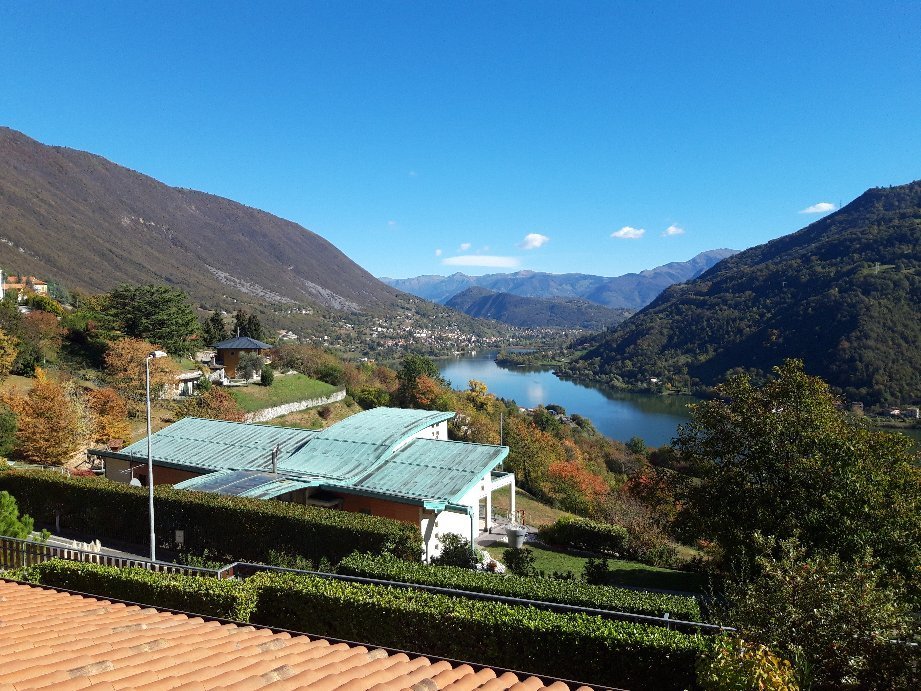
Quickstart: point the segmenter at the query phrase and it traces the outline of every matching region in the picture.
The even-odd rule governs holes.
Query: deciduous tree
[[[146,399],[146,383],[145,360],[150,353],[158,349],[155,345],[143,340],[134,338],[123,338],[110,344],[104,358],[106,373],[112,385],[132,406],[132,413],[137,414],[141,409]],[[170,358],[151,358],[150,365],[150,389],[152,398],[158,398],[162,394],[164,387],[175,382],[177,368]]]
[[[130,429],[128,421],[128,405],[124,398],[113,388],[103,388],[90,391],[86,394],[86,403],[92,415],[92,441],[99,443],[107,443],[112,440],[117,439],[128,440],[130,433]]]
[[[717,398],[693,406],[691,422],[681,428],[675,445],[702,480],[689,491],[681,517],[697,536],[715,539],[729,562],[751,564],[756,551],[753,536],[758,531],[782,540],[798,536],[806,550],[820,550],[850,561],[870,549],[883,566],[900,574],[909,582],[913,597],[921,595],[921,520],[921,469],[909,438],[871,429],[863,421],[840,410],[826,383],[805,373],[801,362],[792,360],[774,369],[774,378],[757,388],[746,375],[738,375],[719,388]]]
[[[41,368],[36,368],[34,386],[25,394],[5,394],[4,401],[17,415],[16,454],[28,462],[40,464],[62,465],[76,453],[88,436],[88,416],[73,388],[53,380],[47,376]]]
[[[239,422],[243,421],[245,414],[231,394],[226,389],[215,386],[197,396],[187,398],[176,405],[176,414],[177,420],[186,417],[196,417]]]
[[[10,373],[17,356],[19,343],[17,339],[0,329],[0,378],[7,377]]]

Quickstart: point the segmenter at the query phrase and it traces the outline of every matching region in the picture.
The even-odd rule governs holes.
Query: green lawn
[[[548,506],[540,502],[520,488],[516,488],[516,510],[524,511],[523,522],[527,525],[537,528],[554,523],[559,517],[575,515],[568,512]],[[510,488],[506,487],[493,492],[493,507],[495,512],[504,513],[510,511]]]
[[[705,580],[700,574],[678,571],[641,564],[637,562],[609,559],[608,563],[614,574],[613,585],[617,585],[697,592],[702,592],[706,586]],[[534,551],[536,568],[549,574],[555,571],[572,571],[577,577],[581,576],[587,558],[570,554],[528,545]]]
[[[263,409],[307,399],[327,396],[338,390],[338,387],[298,374],[282,375],[276,374],[273,384],[267,388],[256,383],[245,387],[227,389],[246,412],[253,412]]]

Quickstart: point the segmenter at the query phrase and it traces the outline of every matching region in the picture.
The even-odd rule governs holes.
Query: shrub
[[[423,651],[428,654],[577,679],[598,685],[666,689],[686,689],[694,685],[693,663],[702,645],[701,637],[661,628],[577,614],[561,614],[538,609],[462,598],[409,589],[359,584],[294,574],[258,573],[247,582],[258,589],[257,603],[251,622],[384,646]]]
[[[699,658],[696,669],[698,685],[704,691],[749,691],[754,688],[763,691],[798,691],[799,688],[791,662],[775,656],[766,646],[748,643],[743,640],[729,636],[714,637],[711,647]]]
[[[263,365],[260,375],[260,382],[262,386],[271,386],[274,381],[274,371],[269,365]]]
[[[56,559],[23,569],[19,573],[20,579],[39,584],[193,613],[247,622],[255,606],[255,593],[246,583],[229,579],[156,573],[140,568],[118,568]]]
[[[177,529],[185,530],[184,547],[192,552],[202,555],[206,550],[216,559],[267,562],[272,552],[301,556],[315,562],[324,558],[335,564],[352,551],[390,552],[401,558],[419,560],[422,551],[421,534],[416,526],[381,517],[303,506],[286,502],[252,499],[176,489],[159,485],[155,490],[156,525],[161,547],[171,547],[169,540]],[[136,544],[147,544],[149,537],[147,520],[147,490],[120,484],[100,478],[71,478],[47,472],[0,472],[0,487],[17,497],[21,507],[39,523],[52,524],[58,511],[62,527],[96,536]]]
[[[550,544],[580,549],[601,554],[620,554],[624,551],[628,536],[626,529],[620,526],[596,522],[587,519],[565,516],[560,518],[553,524],[540,528],[538,535],[540,539]]]
[[[345,558],[339,565],[337,571],[343,574],[440,587],[512,597],[653,616],[661,616],[668,612],[672,618],[700,621],[701,612],[696,598],[638,591],[615,587],[590,585],[576,581],[494,574],[456,567],[413,564],[388,555],[379,556],[355,553]]]
[[[471,547],[470,541],[463,537],[454,533],[447,533],[438,537],[441,544],[441,550],[438,556],[432,559],[432,564],[444,566],[450,566],[468,569],[475,569],[479,561],[475,552]]]
[[[510,548],[503,551],[503,562],[509,572],[518,576],[533,577],[538,575],[535,565],[535,559],[533,550],[526,548]]]
[[[808,555],[805,547],[793,539],[781,541],[766,539],[756,534],[753,541],[762,553],[755,559],[760,572],[753,580],[731,582],[725,591],[729,607],[724,615],[746,639],[769,647],[797,664],[801,685],[815,689],[870,689],[917,688],[919,679],[919,654],[889,641],[911,639],[913,625],[905,602],[905,593],[886,585],[887,573],[869,556],[848,563],[834,555]]]

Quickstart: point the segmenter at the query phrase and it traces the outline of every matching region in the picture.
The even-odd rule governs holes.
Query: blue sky
[[[800,213],[810,207],[845,203],[868,188],[921,179],[921,2],[828,3],[546,2],[379,2],[221,3],[22,3],[0,0],[0,122],[44,142],[88,150],[174,185],[210,191],[291,219],[322,235],[375,275],[402,277],[426,273],[480,273],[521,269],[615,275],[678,260],[715,247],[745,248],[798,229],[823,213]]]

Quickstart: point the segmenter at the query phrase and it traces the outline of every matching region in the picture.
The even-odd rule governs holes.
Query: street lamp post
[[[155,533],[153,468],[151,442],[152,429],[151,420],[150,375],[150,361],[155,358],[167,357],[167,353],[160,351],[153,351],[146,356],[145,361],[146,385],[147,440],[147,456],[148,474],[147,478],[149,499],[149,520],[150,534],[149,538],[150,556],[150,561],[156,561],[156,544]]]

